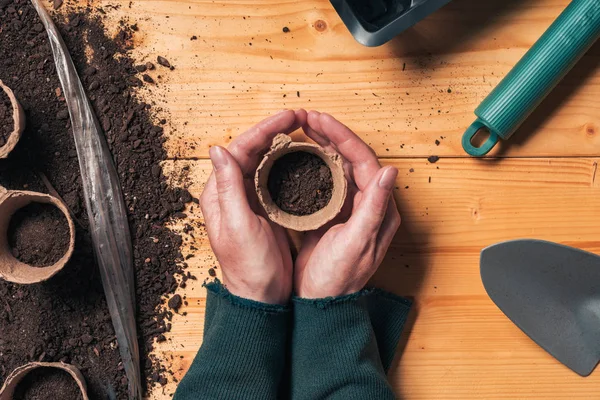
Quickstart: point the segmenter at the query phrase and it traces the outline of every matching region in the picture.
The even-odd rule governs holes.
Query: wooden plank
[[[404,222],[372,284],[398,294],[415,297],[415,309],[405,332],[390,379],[400,399],[596,399],[600,373],[583,380],[567,370],[522,334],[489,300],[479,278],[478,257],[482,247],[504,240],[528,236],[551,240],[599,253],[600,176],[597,172],[600,137],[600,44],[595,45],[507,145],[493,154],[526,158],[482,161],[464,158],[459,137],[474,118],[474,109],[568,4],[569,0],[456,0],[389,43],[377,48],[365,48],[354,41],[327,0],[93,0],[94,6],[120,6],[108,8],[109,30],[115,33],[121,18],[138,24],[133,55],[139,62],[156,60],[157,55],[165,56],[177,67],[173,72],[161,68],[151,73],[159,84],[142,89],[138,95],[162,109],[157,118],[167,118],[168,149],[171,159],[164,166],[173,186],[187,186],[198,197],[211,169],[206,155],[211,145],[226,145],[240,132],[279,109],[302,107],[330,112],[358,132],[385,161],[401,169],[395,194]],[[154,389],[151,398],[163,400],[173,393],[177,381],[184,375],[202,341],[205,299],[202,283],[217,264],[204,232],[200,212],[194,205],[189,218],[174,225],[180,231],[186,222],[195,228],[191,235],[185,235],[184,254],[189,255],[189,271],[196,276],[182,292],[188,303],[174,319],[168,342],[156,345],[157,353],[176,375],[167,387]],[[436,164],[428,164],[424,158],[433,154],[444,157]]]
[[[513,0],[456,0],[386,45],[376,48],[367,48],[355,42],[327,0],[147,0],[143,1],[111,0],[105,4],[121,4],[120,8],[109,13],[116,23],[123,16],[138,24],[135,55],[140,61],[155,60],[157,55],[165,55],[177,68],[171,72],[160,69],[151,73],[159,84],[141,94],[160,104],[173,127],[169,144],[171,156],[181,158],[206,157],[209,146],[227,144],[232,138],[258,121],[282,108],[306,108],[329,112],[353,128],[384,157],[445,156],[466,156],[460,145],[461,134],[474,119],[474,109],[568,4],[569,0],[533,0],[525,2]],[[493,154],[505,156],[598,156],[600,147],[600,44],[597,44],[507,145]],[[287,25],[289,33],[281,31]]]
[[[400,169],[395,195],[403,217],[403,224],[382,266],[373,280],[374,285],[398,294],[415,297],[415,309],[406,330],[390,378],[398,395],[404,399],[534,399],[595,398],[600,380],[599,372],[586,379],[577,377],[532,342],[501,313],[486,295],[479,276],[478,256],[483,247],[503,240],[531,237],[555,241],[600,253],[600,229],[598,225],[600,205],[600,185],[595,174],[598,159],[584,158],[551,159],[547,158],[497,160],[443,159],[433,165],[418,159],[385,160],[384,164],[393,165]],[[181,310],[188,315],[175,317],[168,342],[157,345],[159,355],[172,363],[176,378],[182,378],[202,341],[205,294],[201,284],[216,263],[202,226],[202,218],[197,206],[193,206],[186,221],[178,221],[178,229],[187,223],[194,227],[193,238],[186,236],[183,255],[194,254],[188,261],[190,271],[198,277],[198,281],[189,281],[185,291],[189,305]],[[194,196],[199,196],[212,168],[207,160],[166,161],[164,168],[171,178],[171,184],[188,187]],[[155,398],[164,399],[176,386],[172,383],[154,393]]]

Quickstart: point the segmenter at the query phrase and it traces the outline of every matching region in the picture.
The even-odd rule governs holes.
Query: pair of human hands
[[[392,194],[398,170],[390,166],[382,168],[373,150],[352,131],[328,114],[302,110],[284,111],[264,120],[232,141],[227,150],[216,145],[209,150],[213,171],[206,185],[200,201],[211,246],[222,268],[223,282],[230,292],[241,297],[271,304],[287,304],[293,291],[300,297],[313,299],[339,296],[354,293],[362,289],[378,268],[400,224],[400,217]],[[314,141],[328,151],[340,154],[344,161],[344,169],[349,185],[347,200],[340,214],[335,220],[318,230],[305,233],[296,261],[292,261],[289,242],[285,229],[269,221],[258,201],[254,186],[254,175],[262,157],[278,133],[291,133],[300,127]]]

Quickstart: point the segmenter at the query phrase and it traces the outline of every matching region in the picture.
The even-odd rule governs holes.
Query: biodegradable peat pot
[[[347,182],[343,168],[343,161],[340,155],[327,153],[318,145],[306,143],[293,142],[289,136],[280,134],[274,140],[270,150],[264,157],[256,172],[255,179],[255,185],[259,201],[272,221],[286,228],[298,231],[305,231],[316,230],[332,220],[339,214],[345,201],[347,193]],[[325,207],[312,214],[300,216],[291,214],[282,210],[273,200],[269,191],[268,184],[269,175],[276,160],[291,152],[307,152],[320,157],[331,171],[333,183],[333,189],[331,199]]]
[[[71,216],[65,205],[55,197],[45,194],[27,191],[8,191],[0,186],[0,278],[14,283],[23,284],[32,284],[46,281],[58,273],[64,267],[71,257],[75,244],[75,227]],[[45,267],[34,267],[26,264],[20,261],[13,256],[8,242],[8,228],[12,217],[15,212],[33,202],[55,205],[64,215],[67,221],[69,227],[70,237],[69,245],[67,250],[60,260],[53,265]]]
[[[87,389],[84,378],[80,371],[75,367],[71,365],[63,363],[51,363],[33,362],[17,368],[8,376],[0,392],[0,400],[12,400],[16,389],[20,382],[25,378],[27,374],[38,368],[55,368],[63,370],[73,377],[80,389],[83,400],[88,400]]]
[[[3,83],[0,79],[0,88],[8,97],[10,99],[13,111],[12,116],[14,124],[14,128],[3,147],[0,147],[0,159],[7,158],[18,142],[25,127],[25,115],[23,110],[16,98],[12,90],[3,84]]]

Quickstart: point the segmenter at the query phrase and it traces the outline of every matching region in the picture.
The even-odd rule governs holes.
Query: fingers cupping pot
[[[8,191],[0,186],[0,278],[12,282],[20,284],[30,284],[42,282],[47,280],[58,273],[68,262],[73,252],[75,243],[75,227],[71,216],[65,205],[58,199],[52,196],[45,194],[27,191]],[[69,237],[68,247],[60,259],[59,259],[52,265],[41,267],[29,265],[21,261],[14,256],[8,238],[11,219],[16,212],[32,203],[48,204],[57,208],[64,216],[68,225]]]
[[[0,79],[0,101],[2,101],[1,97],[6,96],[10,101],[11,110],[6,111],[4,117],[0,118],[0,159],[6,158],[14,148],[18,142],[25,127],[25,117],[23,109],[17,100],[12,90],[8,86],[7,88]],[[6,126],[6,133],[4,130]]]
[[[84,400],[88,400],[87,389],[85,381],[80,371],[75,367],[71,365],[63,363],[51,363],[33,362],[17,368],[8,376],[0,392],[0,400],[13,400],[16,392],[19,391],[19,386],[28,375],[34,371],[44,369],[42,368],[62,370],[71,376],[77,385],[81,394],[81,398]],[[61,396],[55,398],[59,400]],[[47,396],[51,396],[48,392]]]
[[[272,221],[286,228],[298,231],[306,231],[318,229],[335,218],[341,210],[347,195],[347,182],[343,168],[343,160],[339,154],[330,154],[318,145],[306,143],[293,142],[289,136],[280,134],[274,140],[270,150],[264,157],[256,172],[255,179],[255,185],[259,201]]]

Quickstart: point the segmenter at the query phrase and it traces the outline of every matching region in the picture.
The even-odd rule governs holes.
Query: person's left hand
[[[290,133],[306,123],[307,114],[305,110],[291,111],[287,110],[265,120],[238,137],[230,144],[229,151],[219,146],[212,147],[209,152],[213,165],[213,172],[208,181],[200,200],[200,204],[204,217],[211,246],[221,266],[224,284],[231,293],[240,297],[271,304],[286,304],[291,297],[293,268],[289,245],[285,230],[271,222],[263,216],[264,212],[258,201],[254,186],[254,175],[263,154],[270,146],[274,137],[279,133]]]
[[[357,135],[347,127],[328,114],[311,111],[308,115],[304,129],[307,135],[326,150],[341,155],[344,161],[344,168],[349,185],[347,199],[343,210],[335,220],[318,230],[309,232],[305,236],[295,264],[295,289],[298,296],[311,299],[342,296],[355,293],[364,288],[381,263],[400,224],[401,219],[392,194],[398,172],[396,168],[389,166],[382,168],[373,150]]]

